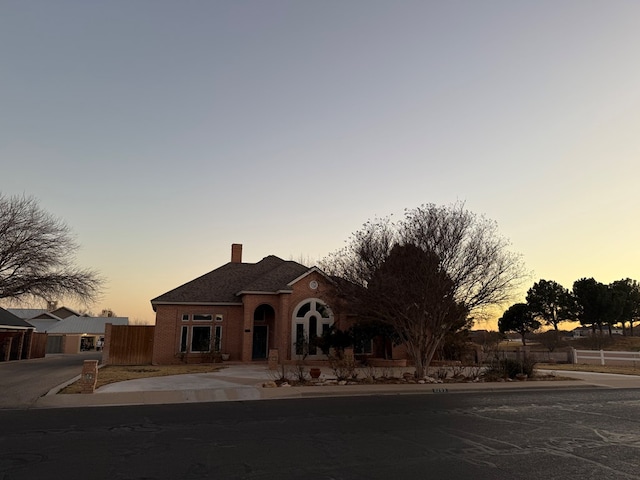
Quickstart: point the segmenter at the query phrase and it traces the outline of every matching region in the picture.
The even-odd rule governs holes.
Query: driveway
[[[67,381],[80,374],[84,360],[100,360],[103,353],[89,352],[77,354],[49,354],[45,358],[5,362],[0,362],[0,408],[24,408],[33,405],[37,399],[53,388]]]

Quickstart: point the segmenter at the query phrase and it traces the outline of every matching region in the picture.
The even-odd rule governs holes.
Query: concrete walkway
[[[613,374],[609,374],[593,372],[583,372],[559,370],[555,372],[558,376],[573,378],[591,386],[594,386],[608,388],[640,388],[640,376],[635,375]]]
[[[57,394],[60,388],[54,389],[35,403],[34,408],[130,405],[255,400],[327,396],[392,395],[427,393],[432,394],[533,389],[618,388],[640,388],[640,376],[558,371],[558,376],[573,378],[572,380],[476,383],[337,385],[268,388],[261,386],[266,382],[274,379],[276,374],[264,365],[230,365],[216,372],[147,378],[127,381],[107,385],[99,389],[93,394]],[[330,378],[332,374],[329,369],[323,369],[323,377]]]

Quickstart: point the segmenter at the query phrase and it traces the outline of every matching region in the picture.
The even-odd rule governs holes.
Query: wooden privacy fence
[[[585,350],[580,350],[572,349],[573,364],[592,364],[618,366],[640,366],[640,352],[623,351]]]
[[[48,336],[45,332],[40,333],[34,332],[31,337],[30,354],[30,358],[41,358],[45,357]]]
[[[45,356],[45,350],[47,339],[47,333],[37,333],[30,329],[29,330],[25,330],[5,332],[0,332],[0,361],[20,360],[36,358],[41,358]]]
[[[119,325],[106,324],[105,338],[105,342],[103,354],[103,363],[107,365],[149,365],[152,361],[154,334],[155,326],[141,326]]]

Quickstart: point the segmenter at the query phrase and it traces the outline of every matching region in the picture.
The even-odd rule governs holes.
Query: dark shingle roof
[[[29,324],[27,322],[6,310],[0,307],[0,327],[11,327],[30,328],[34,328]]]
[[[309,268],[293,261],[286,261],[274,256],[269,256],[254,264],[248,263],[228,263],[206,274],[151,300],[152,305],[159,303],[240,303],[239,292],[264,292],[275,293],[282,290],[290,290],[288,283],[307,272]]]

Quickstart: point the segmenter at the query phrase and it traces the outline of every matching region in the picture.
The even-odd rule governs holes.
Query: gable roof
[[[8,311],[0,307],[0,328],[7,328],[28,329],[33,328],[32,326],[22,319]]]
[[[324,272],[317,267],[314,266],[303,273],[303,274],[292,280],[287,285],[292,286],[314,272],[319,274],[329,281],[331,283],[335,283],[333,279],[325,274]]]
[[[48,310],[40,308],[38,309],[32,308],[9,308],[6,310],[18,317],[27,320],[34,318],[44,313],[46,314]]]
[[[106,329],[105,325],[108,323],[115,325],[128,325],[128,317],[90,317],[70,316],[52,324],[47,325],[34,321],[32,322],[38,331],[45,331],[50,334],[104,334]]]
[[[200,277],[195,279],[151,300],[153,308],[158,304],[182,303],[237,304],[241,303],[240,295],[248,293],[277,293],[283,291],[292,291],[289,283],[307,272],[309,268],[296,262],[283,260],[278,257],[271,255],[256,263],[246,263],[230,262]]]
[[[51,311],[41,308],[9,308],[8,311],[25,320],[38,319],[46,320],[47,319],[54,319],[58,320],[72,316],[81,316],[79,313],[72,309],[67,307],[60,307]]]
[[[30,319],[26,321],[34,327],[36,332],[47,332],[60,322],[62,320],[48,319]]]
[[[32,319],[50,320],[59,321],[61,320],[61,317],[59,317],[50,312],[47,311],[31,318]],[[29,320],[31,319],[27,319],[25,320]]]
[[[66,318],[72,316],[81,316],[80,313],[70,308],[62,306],[58,308],[51,311],[50,313],[60,318]]]

